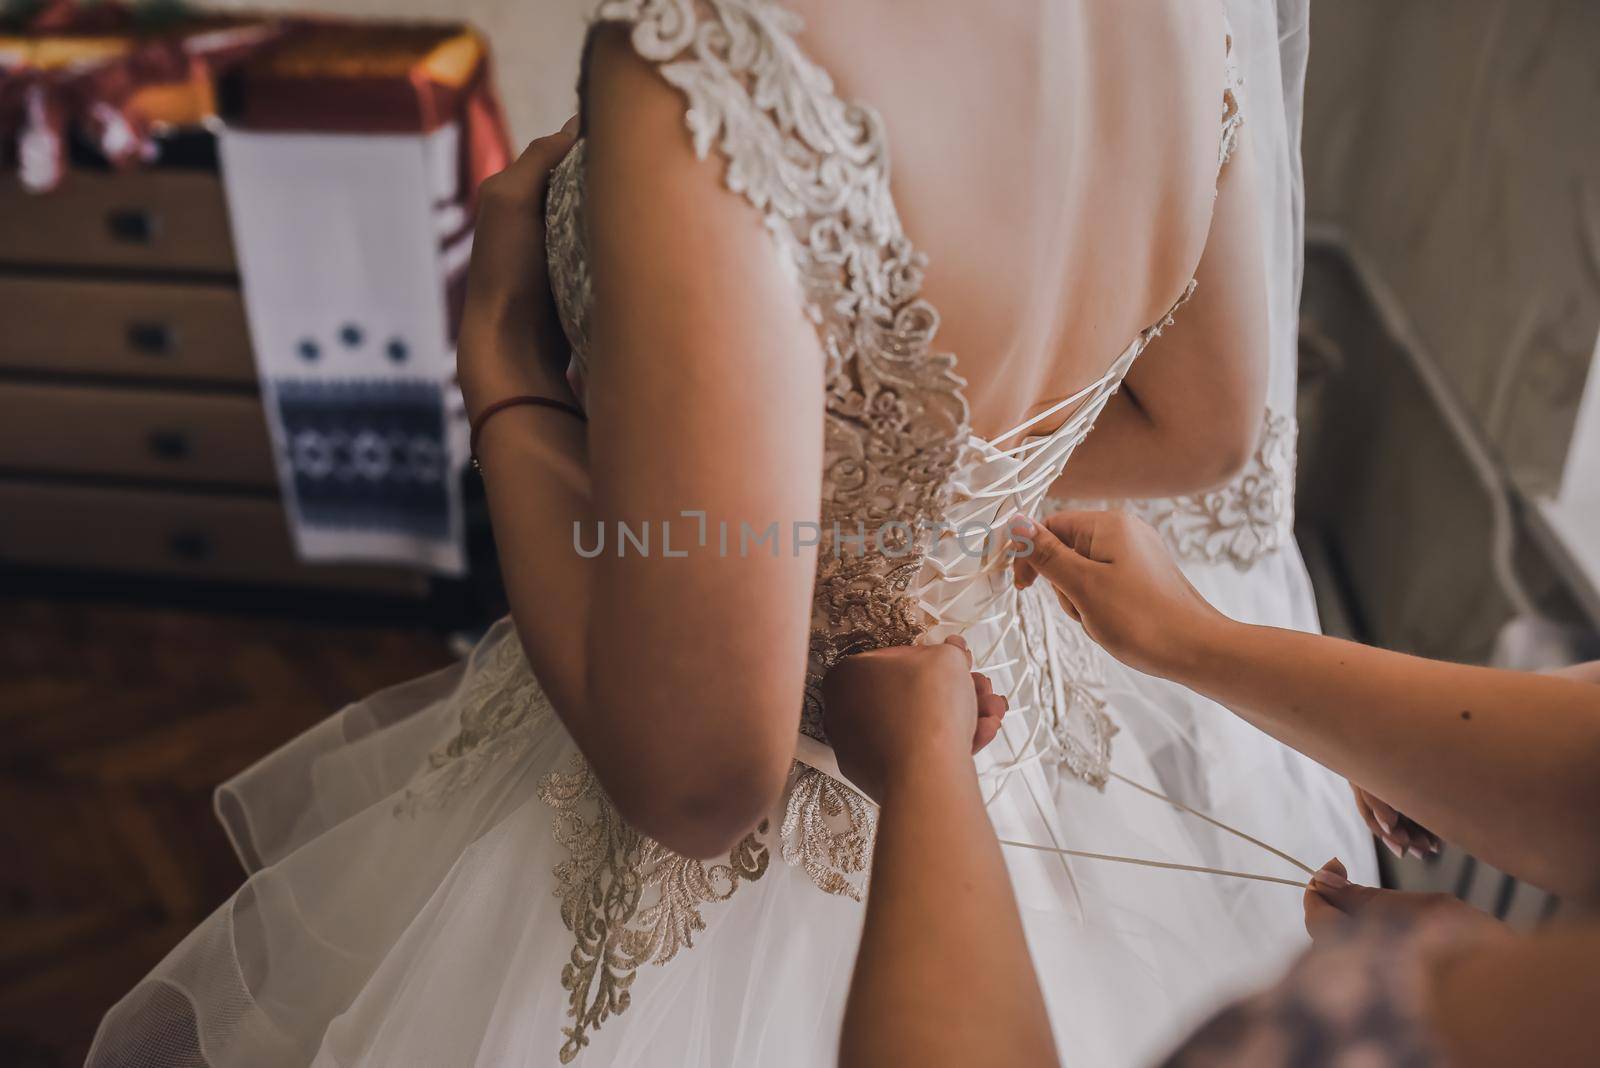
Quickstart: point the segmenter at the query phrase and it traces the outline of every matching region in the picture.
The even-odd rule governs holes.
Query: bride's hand
[[[847,657],[831,669],[823,683],[826,729],[846,778],[881,803],[886,788],[906,769],[930,767],[940,771],[964,760],[970,769],[970,757],[994,739],[1008,706],[1007,698],[995,694],[989,678],[972,670],[972,658],[961,638],[950,638],[943,645],[891,647]]]
[[[1020,515],[1012,524],[1015,581],[1025,589],[1041,575],[1053,585],[1063,609],[1083,626],[1089,636],[1127,666],[1152,674],[1170,676],[1197,653],[1207,629],[1225,619],[1188,582],[1155,530],[1141,520],[1119,511],[1072,511],[1053,514],[1040,525]]]
[[[517,394],[536,394],[562,400],[572,399],[565,375],[570,354],[551,294],[546,255],[545,198],[550,173],[576,142],[577,116],[560,131],[532,142],[513,164],[484,181],[479,189],[477,214],[457,356],[457,375],[470,416],[496,401]]]

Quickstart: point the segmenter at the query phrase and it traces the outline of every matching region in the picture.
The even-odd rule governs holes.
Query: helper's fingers
[[[1102,526],[1114,519],[1115,513],[1104,511],[1063,511],[1051,515],[1044,524],[1060,541],[1086,559],[1106,562],[1109,558],[1103,552],[1096,556],[1096,534],[1101,531]]]
[[[1001,720],[1009,709],[1009,702],[1005,695],[990,693],[979,695],[978,702],[978,717]]]
[[[1013,560],[1014,583],[1018,589],[1025,589],[1031,586],[1038,577],[1038,573],[1029,562],[1027,557],[1019,556]]]
[[[1376,796],[1352,783],[1352,789],[1357,800],[1358,810],[1372,833],[1383,842],[1390,852],[1398,858],[1403,858],[1407,851],[1412,845],[1412,837],[1397,811]]]
[[[1386,832],[1373,813],[1369,797],[1363,789],[1351,784],[1358,811],[1373,837],[1381,839],[1385,837]]]
[[[1432,832],[1404,814],[1398,814],[1397,819],[1399,829],[1404,831],[1408,838],[1408,852],[1421,858],[1438,853],[1442,846],[1441,840]]]
[[[972,677],[974,684],[976,693],[980,700],[986,696],[993,695],[994,691],[992,682],[985,674],[978,672],[973,672]]]
[[[964,654],[966,662],[967,668],[970,672],[973,666],[973,658],[969,647],[965,639],[958,635],[953,635],[945,639],[944,644],[957,648]]]
[[[1012,521],[1013,550],[1027,559],[1032,568],[1070,596],[1080,589],[1084,569],[1090,566],[1090,561],[1067,546],[1048,528],[1020,514]]]
[[[1364,890],[1349,883],[1345,866],[1336,856],[1311,877],[1304,895],[1305,925],[1307,933],[1316,941],[1335,931],[1346,922],[1350,911],[1342,905],[1341,896],[1351,890]]]
[[[1368,792],[1363,791],[1374,817],[1386,832],[1392,832],[1399,826],[1400,820],[1398,811],[1386,802]]]
[[[1372,814],[1368,803],[1362,791],[1352,785],[1352,791],[1359,814],[1371,833],[1376,837],[1382,833],[1381,828]]]
[[[1303,895],[1304,921],[1306,932],[1315,941],[1320,940],[1337,930],[1348,922],[1348,918],[1332,904],[1313,886],[1308,886]]]
[[[998,717],[990,716],[984,716],[977,721],[974,735],[972,752],[974,756],[983,750],[998,734],[1001,721]]]
[[[1350,882],[1344,865],[1336,857],[1311,877],[1311,888],[1331,905],[1346,915],[1356,916],[1389,891],[1378,888],[1368,887]]]

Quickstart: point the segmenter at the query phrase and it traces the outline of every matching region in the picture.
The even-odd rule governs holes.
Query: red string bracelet
[[[477,455],[479,439],[485,424],[493,416],[509,408],[520,406],[544,407],[570,414],[587,423],[586,413],[576,405],[545,397],[533,395],[516,395],[490,404],[470,422],[469,449],[473,468],[482,471]]]

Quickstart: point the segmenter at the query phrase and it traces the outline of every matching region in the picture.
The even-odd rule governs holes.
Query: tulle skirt
[[[860,902],[785,856],[781,809],[724,862],[656,866],[644,899],[660,907],[617,938],[634,884],[584,880],[597,854],[639,846],[601,816],[573,744],[526,668],[510,624],[498,624],[464,663],[355,703],[220,788],[217,809],[249,874],[243,886],[106,1015],[89,1056],[89,1065],[210,1066],[818,1065],[832,1063],[863,913]],[[1102,789],[1041,763],[1012,774],[989,806],[1006,853],[1064,1062],[1098,1066],[1149,1064],[1217,1004],[1274,974],[1303,944],[1300,892],[1285,885],[1051,853],[1035,845],[1304,880],[1294,865],[1136,787],[1148,787],[1316,866],[1339,854],[1359,881],[1373,878],[1371,846],[1342,781],[1194,694],[1128,670],[1092,649],[1095,690],[1117,724],[1110,781]],[[1240,572],[1225,564],[1189,568],[1199,590],[1236,617],[1288,626],[1315,626],[1307,581],[1291,546]]]

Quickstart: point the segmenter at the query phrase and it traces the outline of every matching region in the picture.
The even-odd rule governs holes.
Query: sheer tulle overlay
[[[1014,591],[998,556],[971,556],[922,527],[932,520],[1002,527],[1014,513],[1042,514],[1045,494],[1132,364],[1171,318],[1140,334],[1099,380],[1063,406],[1065,423],[1046,436],[972,437],[953,359],[932,350],[938,315],[919,295],[922,261],[901,228],[889,190],[884,124],[866,105],[844,104],[795,44],[797,21],[771,0],[609,0],[600,16],[632,24],[634,48],[685,93],[696,151],[726,158],[728,186],[764,214],[830,354],[823,520],[895,522],[914,532],[901,557],[824,555],[818,574],[808,691],[789,789],[769,817],[724,858],[702,863],[675,856],[622,823],[532,676],[509,623],[497,624],[463,664],[354,704],[222,787],[217,807],[250,877],[104,1019],[90,1065],[811,1065],[831,1063],[860,925],[874,819],[870,804],[830,774],[814,684],[831,662],[865,640],[888,645],[961,631],[1014,705],[1003,736],[978,759],[1062,1052],[1069,1063],[1109,1066],[1146,1063],[1224,998],[1277,970],[1303,943],[1299,886],[1311,867],[1339,854],[1361,881],[1372,878],[1371,847],[1342,781],[1196,695],[1121,667],[1091,644],[1044,590]],[[1291,538],[1293,334],[1283,337],[1261,451],[1234,484],[1194,499],[1130,504],[1162,528],[1201,592],[1238,619],[1314,629],[1310,588]],[[551,281],[581,367],[589,312],[580,145],[551,178]],[[1272,51],[1264,74],[1280,79],[1272,6],[1236,0],[1242,40]],[[1240,121],[1237,72],[1218,70],[1220,167]],[[1290,212],[1293,158],[1273,189]]]

